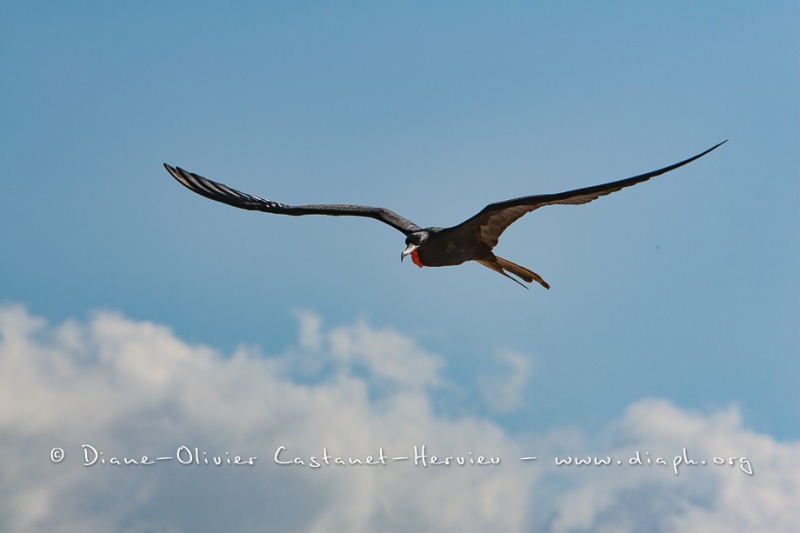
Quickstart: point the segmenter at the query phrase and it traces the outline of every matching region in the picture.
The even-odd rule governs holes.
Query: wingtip
[[[179,167],[174,167],[166,163],[162,163],[164,167],[170,175],[176,179],[179,179],[180,176],[182,171]]]
[[[708,154],[727,142],[729,141],[727,139],[723,141],[692,157],[677,164],[662,170],[670,171],[680,167],[684,165],[694,161]]]
[[[716,149],[729,141],[726,139],[721,142],[718,143],[707,150],[706,151],[703,155],[704,155]]]

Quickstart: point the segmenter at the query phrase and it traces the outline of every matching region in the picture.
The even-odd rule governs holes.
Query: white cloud
[[[598,467],[589,472],[573,467],[560,467],[572,486],[559,496],[550,526],[553,531],[717,531],[740,532],[765,531],[795,531],[800,524],[800,510],[790,502],[800,499],[800,444],[779,442],[744,428],[738,409],[734,407],[708,415],[683,410],[664,400],[646,399],[631,405],[621,419],[608,425],[601,436],[572,443],[569,450],[560,449],[557,441],[549,443],[554,454],[601,455],[624,461],[622,466]],[[629,463],[637,458],[641,459],[641,465]],[[665,464],[657,464],[662,457]]]
[[[266,357],[249,348],[225,357],[210,348],[188,345],[163,326],[132,321],[114,313],[99,312],[87,323],[69,321],[54,327],[18,306],[0,305],[0,529],[12,531],[242,531],[614,531],[795,531],[800,524],[796,503],[800,498],[800,444],[779,442],[745,428],[736,408],[704,414],[682,410],[663,400],[641,400],[596,436],[567,426],[538,437],[512,435],[488,418],[442,415],[432,406],[431,391],[442,385],[442,360],[392,328],[375,329],[363,321],[327,329],[314,313],[299,312],[299,342],[278,356]],[[198,448],[201,458],[258,457],[254,466],[179,465],[175,459],[148,466],[83,465],[82,444],[92,444],[105,458],[176,455],[178,447]],[[278,446],[286,446],[281,458],[320,461],[324,447],[333,457],[353,458],[411,456],[410,461],[387,461],[387,466],[279,466],[272,459]],[[591,454],[628,460],[637,450],[642,458],[666,457],[668,465],[588,467],[554,466],[554,456]],[[414,446],[424,446],[428,455],[463,456],[469,462],[481,454],[503,458],[499,466],[414,467]],[[523,378],[498,405],[514,405],[528,369],[523,354],[512,354],[504,361]],[[691,459],[710,461],[708,465],[682,465],[674,476],[672,462],[685,446]],[[731,465],[713,466],[713,458],[746,456],[755,473],[747,475],[739,458]],[[57,465],[49,460],[53,447],[64,448],[67,457]],[[519,457],[534,454],[539,460],[521,463]]]
[[[70,321],[54,328],[19,307],[0,307],[0,417],[2,456],[14,459],[0,463],[0,492],[14,496],[0,503],[0,530],[92,531],[205,530],[260,531],[268,523],[277,531],[400,531],[428,529],[431,524],[462,530],[496,524],[507,531],[517,529],[525,514],[525,495],[533,477],[495,467],[454,467],[432,471],[413,467],[414,446],[426,445],[427,454],[516,456],[515,443],[493,424],[477,419],[447,420],[435,414],[425,389],[437,385],[440,358],[424,351],[411,340],[390,329],[375,330],[363,322],[322,331],[319,319],[308,313],[300,314],[302,339],[282,357],[266,358],[243,348],[227,359],[209,348],[188,346],[162,326],[128,320],[114,313],[98,313],[87,325]],[[145,466],[83,465],[82,444],[90,444],[106,458],[175,455],[180,444],[216,455],[259,456],[254,467],[181,466],[174,461]],[[332,466],[317,468],[275,465],[272,457],[279,446],[286,446],[284,457],[321,458],[324,447],[332,455],[365,460],[368,455],[409,456],[413,459],[382,467]],[[332,370],[311,384],[290,377],[297,360],[320,358]],[[50,463],[49,454],[52,447],[62,447],[68,455],[61,464]],[[378,402],[369,399],[376,380],[387,389]]]
[[[485,402],[493,409],[499,412],[509,412],[523,405],[523,395],[525,388],[529,383],[531,372],[531,363],[529,357],[524,354],[509,350],[502,350],[497,353],[497,359],[507,368],[507,372],[498,372],[481,376],[479,382]]]

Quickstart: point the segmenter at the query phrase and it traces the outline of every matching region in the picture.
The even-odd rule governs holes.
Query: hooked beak
[[[412,243],[407,246],[405,250],[401,253],[401,262],[402,262],[405,256],[409,255],[416,250],[419,246],[418,244],[414,244]]]

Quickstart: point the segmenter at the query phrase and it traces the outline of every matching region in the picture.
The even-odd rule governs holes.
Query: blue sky
[[[315,388],[345,368],[370,391],[364,409],[374,409],[408,386],[429,404],[432,429],[462,420],[489,425],[511,442],[557,438],[563,431],[602,436],[640,407],[667,402],[678,418],[736,412],[738,429],[795,449],[800,433],[799,394],[800,220],[797,214],[800,122],[797,24],[800,10],[794,1],[735,6],[718,2],[492,3],[353,2],[117,4],[4,2],[0,8],[1,124],[0,303],[10,317],[3,341],[10,355],[13,325],[41,319],[46,337],[73,325],[91,338],[99,317],[114,316],[135,330],[138,323],[168,328],[178,347],[210,346],[222,365],[243,349],[257,360],[296,357],[288,384]],[[585,206],[551,206],[522,218],[504,234],[496,253],[540,273],[553,287],[526,290],[476,264],[425,270],[399,261],[404,236],[371,220],[318,217],[279,217],[236,210],[194,195],[174,182],[160,165],[166,161],[256,195],[289,203],[357,203],[389,207],[422,226],[455,225],[491,202],[528,194],[556,192],[628,177],[682,160],[728,138],[727,145],[685,168]],[[408,377],[402,359],[383,369],[379,355],[394,341],[424,369],[420,384]],[[517,522],[558,530],[556,503],[543,520],[526,515]],[[338,344],[337,330],[382,341]],[[388,525],[373,517],[365,529]],[[100,344],[77,344],[89,354]]]

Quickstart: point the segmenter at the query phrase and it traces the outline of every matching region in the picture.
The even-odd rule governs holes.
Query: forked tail
[[[494,259],[486,260],[476,260],[481,264],[511,279],[526,288],[528,288],[517,280],[509,275],[509,273],[518,277],[529,284],[535,281],[540,284],[546,289],[550,288],[549,284],[542,279],[541,276],[530,270],[505,259],[496,256]]]

